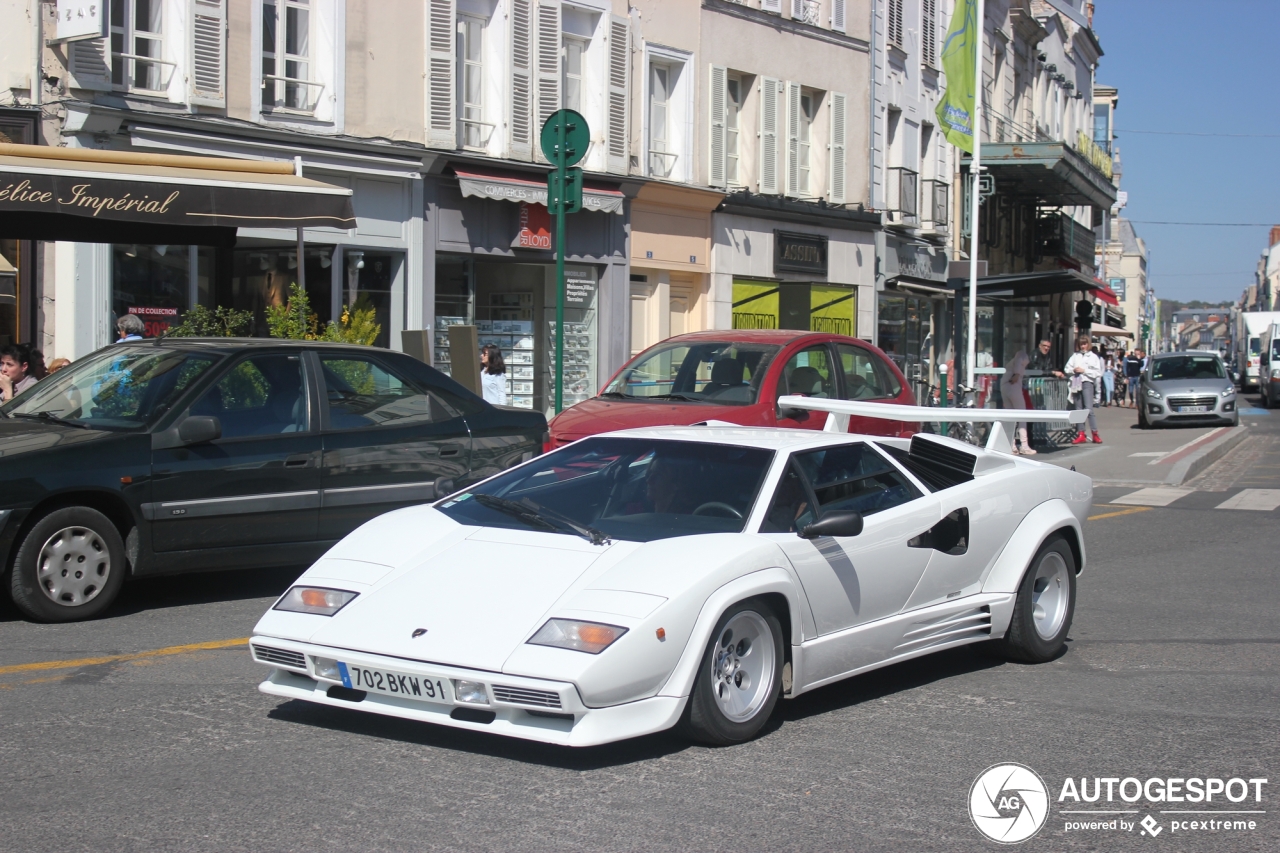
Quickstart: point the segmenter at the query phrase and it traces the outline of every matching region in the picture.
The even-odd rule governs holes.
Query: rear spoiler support
[[[1058,410],[926,407],[862,401],[855,401],[789,395],[778,398],[779,407],[828,413],[824,432],[848,432],[850,416],[909,422],[949,423],[958,422],[988,422],[993,424],[985,448],[990,451],[1011,452],[1013,445],[1012,429],[1015,423],[1044,422],[1069,422],[1073,424],[1083,424],[1088,410]]]

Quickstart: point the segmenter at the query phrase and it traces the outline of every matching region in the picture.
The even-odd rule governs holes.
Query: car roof
[[[784,345],[800,338],[812,338],[820,340],[838,340],[867,345],[867,342],[847,336],[821,332],[783,329],[734,329],[730,330],[710,330],[687,333],[666,339],[662,344],[669,344],[674,341],[733,341],[749,343],[766,343]]]
[[[883,440],[886,436],[868,436],[846,433],[829,433],[815,430],[726,425],[645,427],[597,434],[586,438],[617,437],[696,442],[700,443],[752,447],[773,450],[790,450],[829,446],[833,444]]]
[[[250,348],[304,348],[349,350],[358,349],[365,351],[377,349],[383,352],[392,352],[389,350],[346,343],[309,340],[297,340],[274,338],[233,338],[167,337],[115,343],[109,346],[113,349],[117,347],[145,348],[149,347],[190,349],[219,352],[235,352]]]

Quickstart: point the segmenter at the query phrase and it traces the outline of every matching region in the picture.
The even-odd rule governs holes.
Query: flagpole
[[[983,49],[985,22],[984,0],[977,0],[976,19],[976,35],[973,125],[973,149],[971,161],[970,221],[971,227],[968,315],[968,336],[966,358],[966,385],[972,388],[975,384],[977,285],[978,273],[979,219],[980,202],[979,179],[981,167],[981,133],[983,110],[982,100],[983,90]],[[957,405],[962,397],[957,393]]]

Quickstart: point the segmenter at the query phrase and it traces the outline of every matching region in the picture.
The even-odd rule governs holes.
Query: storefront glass
[[[20,331],[21,277],[20,272],[23,262],[21,248],[32,244],[23,241],[0,239],[0,345],[6,345],[20,340]]]
[[[251,335],[267,336],[266,308],[286,304],[290,285],[298,281],[296,248],[260,246],[239,248],[230,253],[231,275],[216,277],[213,305],[249,312],[253,315]],[[332,280],[333,246],[306,248],[304,253],[306,290],[319,330],[333,319]]]
[[[346,265],[346,278],[340,303],[354,311],[374,309],[376,320],[382,329],[373,345],[388,348],[392,323],[392,303],[394,283],[403,257],[402,253],[349,250],[345,251]],[[308,268],[308,290],[311,291],[310,272]]]
[[[179,322],[182,314],[191,306],[193,297],[198,295],[203,267],[206,292],[210,273],[214,264],[214,249],[194,246],[169,245],[114,244],[112,248],[112,299],[113,321],[127,314],[138,315],[145,325],[147,338],[159,336]]]
[[[935,366],[939,361],[950,361],[950,312],[946,301],[930,297],[891,292],[883,292],[878,296],[878,323],[877,344],[890,358],[917,389],[917,398],[921,399],[927,385],[937,383],[938,378]]]
[[[857,292],[855,287],[825,284],[735,280],[733,286],[733,329],[789,329],[823,332],[853,336],[856,329]]]

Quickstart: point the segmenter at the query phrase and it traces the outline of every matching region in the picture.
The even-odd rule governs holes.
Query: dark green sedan
[[[9,593],[23,614],[40,621],[69,621],[93,617],[109,607],[127,577],[238,568],[309,564],[358,525],[389,510],[429,500],[531,458],[542,451],[547,425],[541,413],[494,407],[439,372],[407,355],[369,347],[259,339],[168,339],[112,345],[51,375],[0,409],[0,556]]]

